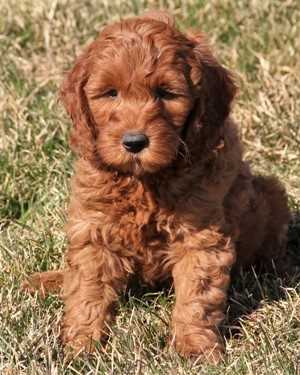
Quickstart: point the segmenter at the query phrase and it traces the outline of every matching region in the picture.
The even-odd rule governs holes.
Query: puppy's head
[[[230,105],[235,93],[235,87],[229,73],[213,57],[202,35],[194,36],[186,36],[175,29],[173,19],[164,12],[152,12],[144,16],[126,20],[106,27],[96,41],[92,43],[78,60],[61,87],[61,97],[74,125],[71,141],[71,145],[82,157],[97,161],[102,165],[123,172],[138,175],[146,173],[154,173],[172,164],[177,158],[182,157],[182,145],[189,149],[189,143],[198,143],[200,147],[209,132],[222,126],[230,111]]]

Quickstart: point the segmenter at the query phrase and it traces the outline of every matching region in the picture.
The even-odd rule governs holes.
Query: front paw
[[[83,335],[77,335],[79,336],[71,337],[73,338],[63,336],[62,340],[64,344],[64,352],[66,356],[70,357],[74,357],[79,355],[82,353],[93,353],[95,349],[96,345],[96,343],[91,337]]]
[[[196,326],[187,325],[185,326],[181,324],[174,331],[174,342],[175,348],[178,353],[184,357],[188,358],[199,359],[205,361],[209,363],[218,364],[222,360],[224,353],[224,347],[220,339],[213,329],[205,328],[200,328]]]
[[[106,343],[108,337],[105,332],[98,329],[94,329],[90,326],[88,330],[86,327],[82,327],[79,329],[75,326],[64,326],[62,330],[61,340],[64,345],[65,349],[65,354],[75,356],[81,353],[94,353],[95,349],[100,347]]]

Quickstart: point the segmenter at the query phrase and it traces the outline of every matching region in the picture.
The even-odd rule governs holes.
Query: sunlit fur
[[[65,304],[63,327],[63,342],[76,350],[91,350],[95,341],[104,341],[115,312],[114,308],[120,294],[134,274],[150,284],[167,279],[173,280],[176,297],[171,323],[172,331],[171,340],[178,352],[185,356],[203,356],[212,361],[219,361],[224,345],[217,329],[224,316],[232,266],[249,265],[259,259],[270,262],[284,256],[289,215],[285,191],[275,178],[254,176],[242,158],[242,150],[236,126],[229,115],[236,88],[231,75],[213,56],[203,35],[184,35],[175,29],[173,20],[168,14],[158,12],[120,22],[107,27],[79,58],[62,85],[61,98],[74,125],[71,137],[71,146],[78,155],[72,185],[67,232],[69,244],[66,256],[66,270],[59,272],[32,276],[31,285],[46,288],[57,288],[57,281],[63,280],[63,297]],[[131,131],[141,132],[149,136],[149,146],[134,156],[122,147],[122,135]],[[175,93],[172,97],[160,98],[156,95],[158,87],[164,87]],[[107,94],[113,89],[118,91],[118,96]]]

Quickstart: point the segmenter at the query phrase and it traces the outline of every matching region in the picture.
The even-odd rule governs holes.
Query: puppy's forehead
[[[102,60],[106,60],[109,62],[122,60],[124,64],[129,63],[137,66],[144,65],[163,64],[176,64],[181,62],[191,49],[191,44],[185,36],[169,25],[161,21],[145,19],[131,19],[115,24],[106,27],[99,36],[99,44],[98,55]]]

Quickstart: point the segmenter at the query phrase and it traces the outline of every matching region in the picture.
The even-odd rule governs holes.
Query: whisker
[[[180,138],[179,137],[179,141],[182,147],[179,147],[177,151],[177,154],[181,156],[187,163],[191,163],[191,161],[190,152],[188,147],[186,143]]]

